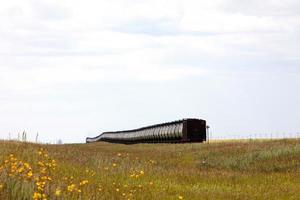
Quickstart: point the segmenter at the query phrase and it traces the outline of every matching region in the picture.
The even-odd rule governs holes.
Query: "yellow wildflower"
[[[115,163],[113,163],[113,167],[116,167],[118,165]]]
[[[18,170],[18,173],[22,173],[24,170],[23,166],[22,168],[21,166]]]
[[[31,172],[30,170],[27,174],[27,177],[30,178],[33,176],[32,170]]]
[[[67,189],[68,191],[72,192],[75,188],[75,184],[72,184],[68,186]]]
[[[42,198],[42,194],[37,192],[34,192],[33,197],[33,199],[38,199]]]
[[[60,196],[61,195],[61,191],[58,187],[58,189],[56,189],[55,194],[55,196]]]
[[[182,199],[180,200],[184,199],[183,196],[179,195],[178,198],[178,199]]]
[[[26,168],[30,168],[30,165],[28,163],[24,163],[24,165]]]
[[[84,180],[80,182],[80,185],[84,185],[88,183],[90,181],[86,180]]]

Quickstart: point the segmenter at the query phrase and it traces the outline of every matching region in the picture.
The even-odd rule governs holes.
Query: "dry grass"
[[[53,145],[43,145],[15,142],[0,142],[0,199],[50,199],[173,199],[285,199],[300,199],[300,140],[275,140],[271,141],[257,140],[242,140],[240,141],[214,142],[210,144],[146,144],[128,145],[101,143],[87,144]]]

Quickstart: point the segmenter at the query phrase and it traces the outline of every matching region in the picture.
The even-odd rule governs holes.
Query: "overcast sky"
[[[112,0],[108,1],[92,0],[11,0],[1,2],[0,11],[0,139],[8,138],[9,131],[14,138],[21,131],[26,130],[32,140],[38,131],[40,140],[46,142],[61,139],[65,142],[84,142],[86,136],[95,136],[104,131],[137,128],[141,126],[192,117],[206,119],[215,137],[222,137],[232,134],[244,137],[257,133],[296,133],[300,131],[300,0],[254,0],[250,1],[230,0],[203,1],[195,0]]]

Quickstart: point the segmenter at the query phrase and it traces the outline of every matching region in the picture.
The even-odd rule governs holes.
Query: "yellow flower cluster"
[[[86,185],[86,183],[87,185],[89,181],[88,180],[84,180],[82,181],[77,185],[73,183],[71,183],[71,184],[67,186],[67,191],[71,193],[71,192],[75,192],[80,193],[82,192],[82,186]]]
[[[71,183],[69,185],[68,184],[66,188],[67,192],[71,193],[74,192],[81,193],[83,188],[83,186],[87,185],[90,182],[87,180],[83,180],[78,183],[80,184],[76,184],[72,182],[74,181],[73,179],[75,178],[71,177],[70,179]]]
[[[112,182],[102,182],[105,178],[101,180],[101,184],[97,183],[97,179],[92,176],[99,175],[98,171],[86,168],[77,171],[73,174],[70,169],[65,175],[64,172],[56,174],[53,173],[58,166],[55,160],[51,159],[45,149],[39,148],[33,159],[37,161],[31,165],[28,163],[18,159],[15,155],[12,154],[8,156],[0,167],[0,192],[7,189],[8,187],[1,177],[4,177],[10,179],[16,179],[18,181],[25,181],[26,188],[30,187],[33,192],[28,194],[33,200],[62,199],[76,199],[85,197],[87,191],[92,191],[92,187],[104,194],[113,191],[115,195],[122,199],[132,199],[138,192],[147,191],[147,187],[154,187],[155,185],[153,181],[149,180],[147,176],[149,173],[144,167],[134,168],[129,168],[126,174],[128,179],[122,182],[117,179]],[[97,168],[108,173],[118,174],[120,170],[124,170],[122,163],[124,163],[123,159],[131,158],[128,153],[118,153],[118,151],[113,159],[103,165],[96,166]],[[147,159],[145,160],[146,164],[151,165],[156,164],[156,161]],[[175,194],[174,199],[184,199],[182,195]],[[139,162],[145,162],[138,157],[131,156]],[[74,174],[79,175],[82,171],[85,176],[80,178],[74,175]],[[112,187],[106,187],[109,183]],[[95,183],[98,185],[93,185]]]
[[[0,162],[0,192],[6,187],[5,182],[7,179],[11,179],[15,181],[21,181],[26,184],[31,185],[34,189],[32,194],[29,194],[33,200],[44,200],[56,198],[62,198],[70,196],[75,198],[77,194],[82,193],[87,185],[89,184],[89,180],[85,179],[80,180],[76,183],[74,176],[66,177],[62,177],[60,180],[54,177],[55,174],[53,173],[57,166],[56,160],[51,159],[45,149],[41,148],[37,152],[37,160],[35,165],[31,166],[30,164],[19,159],[13,154],[11,154],[5,158],[2,164]],[[86,169],[86,172],[89,177],[93,177],[96,173],[94,170]],[[4,177],[4,184],[2,182]],[[55,184],[60,183],[59,186]],[[66,184],[61,184],[64,182]]]
[[[85,185],[89,182],[88,180],[84,180],[80,182],[80,186]]]
[[[69,185],[67,187],[67,189],[69,192],[73,192],[76,187],[76,185],[74,184]]]
[[[130,175],[131,178],[138,178],[144,175],[144,171],[143,170],[137,171],[139,170],[137,170],[133,171]]]
[[[38,165],[39,169],[36,177],[35,178],[35,187],[36,189],[33,195],[33,199],[36,200],[45,200],[47,199],[46,190],[46,186],[50,181],[51,183],[52,179],[50,175],[52,170],[56,170],[55,169],[57,165],[55,160],[49,158],[48,154],[47,154],[43,148],[39,148],[41,149],[38,152],[39,158]]]
[[[29,164],[23,161],[18,159],[14,154],[10,154],[8,158],[7,156],[7,159],[5,159],[3,164],[1,165],[0,170],[5,173],[8,174],[9,177],[13,177],[17,178],[21,180],[26,180],[31,179],[33,175],[32,168]]]
[[[46,194],[43,194],[38,192],[34,192],[33,197],[33,199],[39,199],[46,200],[47,198]]]

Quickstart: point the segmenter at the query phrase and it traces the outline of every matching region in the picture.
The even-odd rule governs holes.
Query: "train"
[[[141,143],[174,143],[201,142],[206,141],[206,134],[207,130],[206,121],[201,119],[189,118],[184,119],[165,123],[157,124],[136,129],[130,130],[117,131],[109,132],[104,132],[99,135],[95,137],[86,137],[86,143],[89,143],[103,141],[107,142],[128,144]]]

